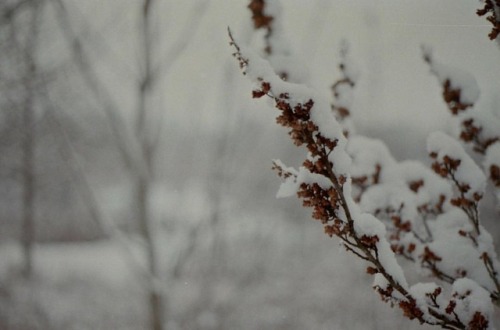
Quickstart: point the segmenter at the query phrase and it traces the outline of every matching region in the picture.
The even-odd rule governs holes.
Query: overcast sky
[[[481,105],[489,106],[498,102],[497,92],[490,82],[500,77],[499,48],[487,38],[490,27],[484,18],[477,17],[475,12],[480,6],[479,2],[467,0],[421,0],[417,1],[397,0],[365,1],[359,0],[283,0],[284,22],[290,41],[312,75],[314,86],[328,94],[330,85],[338,75],[337,68],[339,43],[344,37],[351,43],[352,55],[359,64],[362,76],[357,90],[355,120],[361,129],[376,135],[383,131],[385,135],[396,127],[404,129],[409,137],[420,139],[429,132],[441,128],[448,115],[443,107],[439,87],[421,58],[420,47],[423,43],[433,46],[436,58],[460,67],[474,74],[482,91]],[[241,108],[256,106],[249,98],[248,84],[238,72],[236,62],[232,69],[226,29],[230,25],[236,37],[246,41],[251,30],[250,13],[246,7],[248,0],[178,1],[159,1],[156,11],[159,37],[157,63],[162,65],[170,60],[167,55],[172,44],[185,48],[169,71],[158,102],[167,106],[170,121],[192,128],[193,117],[202,120],[205,128],[217,127],[220,120],[220,88],[227,89],[224,83],[228,75],[234,77],[231,85],[240,85],[233,92],[242,102]],[[95,46],[96,62],[104,78],[121,92],[114,96],[126,109],[133,105],[133,95],[129,92],[137,75],[137,24],[138,2],[134,0],[116,0],[103,2],[96,0],[79,1],[69,0],[68,7],[76,13],[75,23],[89,35]],[[187,40],[179,40],[182,31],[190,31]],[[249,115],[256,118],[263,115],[254,113]],[[185,109],[196,109],[196,113]]]

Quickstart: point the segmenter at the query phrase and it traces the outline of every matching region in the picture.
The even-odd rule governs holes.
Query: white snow
[[[386,145],[380,140],[370,138],[359,135],[350,136],[347,147],[347,151],[353,160],[350,168],[350,172],[353,177],[370,176],[374,173],[376,165],[382,166],[380,176],[383,182],[385,177],[389,178],[393,174],[390,171],[396,163],[396,160],[394,159]]]
[[[491,280],[481,258],[482,251],[475,246],[470,238],[459,235],[460,230],[466,233],[473,232],[473,228],[466,214],[458,208],[455,208],[437,217],[435,221],[429,222],[429,225],[432,231],[434,240],[426,246],[443,260],[438,262],[438,267],[445,273],[453,277],[461,277],[460,272],[465,271],[465,275],[479,284],[490,290],[494,290],[494,284]]]
[[[411,286],[409,291],[416,300],[417,305],[424,314],[424,318],[430,321],[435,321],[435,318],[431,316],[427,309],[430,304],[431,306],[435,303],[428,296],[434,293],[436,289],[441,288],[437,284],[432,282],[433,283],[417,283]],[[443,294],[441,294],[436,297],[436,302],[441,306],[445,305],[445,300],[444,302]]]
[[[379,238],[379,240],[376,244],[379,259],[388,274],[390,274],[399,284],[405,288],[407,288],[408,284],[402,268],[398,263],[389,243],[385,238],[386,234],[386,230],[383,223],[371,214],[366,213],[355,214],[354,224],[354,228],[359,238],[365,235],[369,237],[375,236]]]
[[[407,160],[398,164],[397,169],[398,175],[393,175],[392,178],[400,176],[398,177],[404,182],[408,184],[412,182],[423,181],[423,186],[419,188],[416,193],[416,204],[419,206],[430,203],[438,203],[441,196],[445,196],[447,202],[452,195],[452,189],[450,183],[445,179],[439,176],[433,171],[422,163],[417,161]],[[447,203],[444,206],[446,210]]]
[[[431,47],[427,45],[422,47],[423,54],[430,59],[431,72],[437,77],[441,85],[444,85],[446,81],[449,81],[452,89],[459,89],[461,92],[460,97],[460,101],[465,104],[474,104],[479,99],[480,91],[475,77],[471,74],[459,68],[450,66],[435,60],[433,56]]]
[[[487,319],[492,320],[493,313],[493,307],[490,302],[489,293],[478,285],[477,283],[467,278],[463,278],[454,282],[452,287],[454,292],[459,298],[455,300],[457,304],[454,310],[457,315],[467,325],[477,311],[484,315]],[[490,322],[488,329],[494,329],[493,321]]]

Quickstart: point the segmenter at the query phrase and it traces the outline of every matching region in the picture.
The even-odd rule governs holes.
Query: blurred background
[[[181,1],[157,0],[2,0],[0,10],[0,329],[380,329],[421,328],[418,324],[405,320],[371,292],[371,277],[365,273],[365,265],[340,249],[338,240],[328,238],[296,199],[275,199],[280,181],[270,169],[276,157],[291,165],[298,165],[304,151],[295,149],[284,129],[275,126],[274,111],[267,100],[251,100],[251,84],[242,76],[228,43],[228,25],[239,42],[262,50],[262,33],[254,32],[247,0]],[[309,76],[308,82],[331,100],[330,87],[340,76],[338,66],[341,40],[346,40],[361,74],[352,111],[358,133],[385,140],[397,159],[426,159],[425,136],[432,131],[453,129],[438,86],[421,57],[420,46],[425,43],[434,48],[436,58],[474,74],[483,93],[477,107],[488,108],[500,116],[498,86],[500,50],[486,37],[491,27],[475,14],[481,3],[467,0],[416,1],[283,0],[283,23],[290,43]],[[495,237],[500,236],[494,208],[488,209],[485,225]]]

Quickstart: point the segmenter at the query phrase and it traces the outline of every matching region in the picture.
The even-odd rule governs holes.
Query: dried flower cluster
[[[499,15],[498,11],[500,10],[500,0],[484,0],[484,7],[477,10],[477,15],[482,16],[486,16],[486,18],[493,26],[491,31],[488,36],[489,36],[490,40],[495,40],[500,33],[500,21],[498,15]]]
[[[490,177],[492,181],[497,188],[500,188],[500,168],[498,165],[494,164],[492,164],[489,169],[490,175]]]
[[[474,225],[475,230],[479,232],[479,223],[478,204],[482,197],[482,192],[476,191],[471,192],[471,187],[468,183],[460,181],[455,175],[461,163],[461,159],[454,159],[447,155],[445,155],[440,159],[438,159],[438,154],[434,152],[431,152],[430,157],[436,160],[432,165],[433,170],[439,175],[452,181],[457,189],[459,195],[449,201],[451,204],[462,209],[468,216]]]
[[[272,53],[272,46],[270,41],[270,37],[273,32],[273,28],[272,25],[274,18],[273,16],[268,14],[265,12],[266,4],[265,0],[252,0],[248,6],[248,7],[252,13],[252,20],[254,24],[255,29],[266,29],[265,40],[266,44],[265,51],[268,55]]]

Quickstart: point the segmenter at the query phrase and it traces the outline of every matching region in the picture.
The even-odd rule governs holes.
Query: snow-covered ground
[[[259,220],[275,222],[272,233],[256,232],[257,226],[248,226],[228,240],[222,269],[213,274],[204,273],[203,259],[190,265],[184,276],[169,285],[167,293],[171,315],[169,329],[396,329],[420,329],[418,324],[405,320],[380,300],[370,288],[371,279],[364,271],[364,266],[339,249],[335,241],[317,232],[320,228],[311,223],[297,227],[275,217]],[[145,329],[147,320],[146,296],[134,267],[124,257],[122,247],[114,241],[38,245],[36,251],[36,276],[31,283],[19,279],[16,271],[20,261],[19,248],[14,242],[0,245],[0,329],[128,329],[132,330]],[[206,298],[204,285],[210,285],[212,297]],[[203,279],[210,276],[212,280],[208,283]]]

